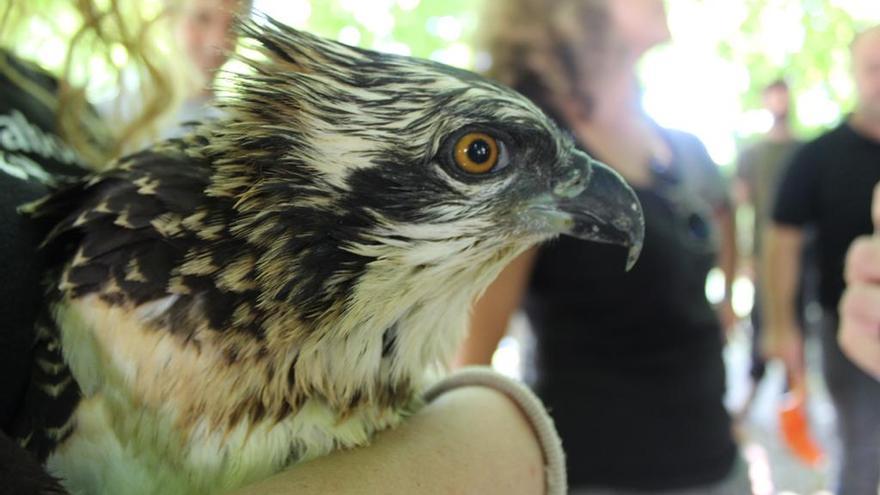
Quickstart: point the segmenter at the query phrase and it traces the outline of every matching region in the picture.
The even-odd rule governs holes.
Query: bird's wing
[[[55,225],[42,247],[48,251],[52,270],[47,276],[47,307],[35,326],[35,353],[30,384],[13,428],[13,436],[42,460],[72,432],[71,416],[82,394],[61,352],[61,332],[51,315],[62,301],[96,294],[105,304],[132,307],[176,293],[192,292],[197,285],[211,286],[197,275],[182,277],[177,288],[172,281],[196,240],[208,237],[223,237],[226,219],[212,218],[206,209],[204,191],[211,172],[206,164],[185,154],[185,144],[181,142],[138,153],[124,159],[114,168],[63,190],[29,207],[30,214],[39,220],[51,222]],[[185,305],[188,294],[183,294],[178,303]]]
[[[208,182],[208,168],[183,154],[183,150],[167,146],[159,150],[147,150],[122,160],[118,167],[62,191],[33,208],[36,217],[52,216],[58,220],[44,243],[57,267],[70,266],[58,276],[62,278],[59,290],[73,297],[96,292],[107,293],[106,284],[112,281],[118,284],[126,299],[138,303],[162,296],[168,284],[168,277],[177,260],[185,252],[187,241],[197,234],[193,231],[204,227],[204,222],[183,222],[204,204],[204,190]]]

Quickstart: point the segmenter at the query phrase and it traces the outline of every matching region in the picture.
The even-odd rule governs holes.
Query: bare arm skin
[[[720,234],[720,240],[718,264],[725,277],[725,296],[719,309],[721,322],[726,332],[730,332],[736,324],[737,318],[733,310],[732,303],[733,284],[736,276],[738,256],[735,216],[734,210],[728,206],[716,209],[715,218]]]
[[[469,365],[488,365],[501,338],[505,335],[510,318],[519,306],[525,292],[538,249],[534,248],[521,255],[509,264],[475,304],[472,314],[469,334],[455,360],[454,367]]]
[[[302,495],[334,493],[339,495],[396,494],[490,494],[537,495],[545,492],[544,465],[541,449],[533,431],[516,405],[500,392],[485,387],[465,387],[444,393],[396,429],[379,434],[369,447],[339,452],[292,468],[251,486],[235,491],[232,495]]]
[[[797,284],[800,268],[800,256],[803,239],[802,229],[774,223],[765,231],[765,254],[761,260],[762,279],[764,290],[762,296],[765,309],[763,350],[768,357],[781,359],[785,364],[790,375],[796,377],[801,375],[803,364],[803,341],[796,315],[796,296]]]

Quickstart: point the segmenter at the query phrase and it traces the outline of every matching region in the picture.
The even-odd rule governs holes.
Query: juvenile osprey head
[[[642,247],[643,221],[638,200],[619,175],[585,155],[532,103],[514,91],[469,72],[428,61],[354,48],[297,31],[269,19],[262,25],[245,23],[244,34],[256,41],[263,59],[248,61],[254,73],[236,78],[235,92],[224,104],[231,120],[207,129],[205,153],[216,166],[207,193],[232,199],[236,209],[231,231],[264,252],[256,274],[262,302],[287,302],[300,320],[343,339],[359,335],[351,355],[406,354],[410,369],[449,355],[458,339],[440,327],[461,326],[468,305],[509,260],[532,245],[561,234],[628,246],[630,266]]]
[[[309,219],[314,235],[333,235],[342,251],[360,254],[369,260],[397,257],[409,268],[460,265],[462,269],[500,249],[518,251],[559,234],[570,234],[594,241],[618,243],[630,247],[629,266],[638,256],[644,229],[640,207],[632,191],[616,173],[585,155],[533,104],[514,91],[469,72],[423,60],[355,48],[300,32],[268,19],[264,25],[245,24],[244,33],[257,41],[265,60],[250,61],[254,74],[236,79],[236,95],[224,103],[232,118],[211,136],[212,148],[224,153],[210,193],[237,198],[237,209],[251,220]],[[337,279],[332,273],[318,270],[325,286]],[[287,235],[296,236],[303,226],[291,226]],[[337,263],[326,267],[346,270]]]

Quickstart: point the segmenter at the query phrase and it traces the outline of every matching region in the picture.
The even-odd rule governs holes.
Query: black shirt
[[[49,192],[49,187],[83,175],[85,169],[77,154],[57,136],[53,102],[40,100],[36,95],[39,91],[54,96],[57,90],[56,80],[37,68],[23,62],[0,50],[0,160],[0,282],[0,375],[3,385],[0,401],[0,427],[6,432],[30,377],[34,319],[42,303],[41,277],[44,267],[44,261],[38,247],[48,228],[21,215],[17,210],[20,205],[38,199]]]
[[[843,275],[845,256],[851,242],[858,236],[870,234],[873,230],[870,212],[873,188],[880,179],[880,143],[858,133],[846,122],[833,130],[809,143],[796,153],[781,181],[773,213],[775,223],[800,227],[815,226],[815,238],[819,268],[819,301],[826,310],[835,312],[845,287]]]
[[[715,312],[705,297],[706,275],[714,264],[718,238],[711,221],[714,208],[723,206],[726,197],[718,171],[697,139],[682,133],[664,132],[676,157],[669,168],[655,168],[652,187],[635,189],[645,213],[646,229],[643,253],[631,272],[624,273],[626,250],[564,237],[540,248],[524,307],[536,333],[537,391],[557,423],[567,455],[570,485],[629,489],[671,489],[701,486],[721,480],[730,472],[737,450],[731,435],[730,419],[723,404],[725,385],[721,328]]]

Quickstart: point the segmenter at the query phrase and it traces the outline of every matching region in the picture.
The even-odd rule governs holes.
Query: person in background
[[[773,219],[766,236],[763,276],[766,315],[764,348],[767,356],[782,359],[791,377],[803,374],[803,340],[796,313],[796,285],[801,265],[799,261],[805,227],[815,227],[819,267],[819,299],[823,312],[821,335],[822,340],[824,377],[836,411],[838,432],[841,445],[836,493],[843,495],[876,495],[880,481],[880,383],[860,369],[841,352],[837,332],[839,321],[838,307],[844,288],[844,262],[847,249],[855,238],[872,233],[870,206],[873,186],[880,180],[880,34],[880,25],[859,33],[851,46],[853,73],[857,90],[857,107],[839,126],[807,144],[795,155],[781,182],[773,211]]]
[[[79,58],[81,48],[96,57],[104,58],[119,44],[127,51],[127,60],[148,79],[141,83],[156,88],[137,122],[150,123],[174,97],[175,86],[167,80],[171,76],[157,65],[152,43],[168,42],[157,35],[147,36],[155,19],[137,10],[141,1],[50,0],[34,9],[32,0],[11,0],[0,18],[0,237],[0,374],[0,493],[65,493],[57,480],[47,475],[38,460],[11,438],[11,429],[24,400],[34,362],[33,347],[36,315],[42,304],[45,265],[39,245],[52,226],[33,222],[18,213],[18,206],[46,195],[54,187],[78,179],[111,163],[126,146],[118,141],[120,135],[138,138],[136,133],[111,134],[84,97],[89,80],[66,80],[68,72],[48,70],[15,55],[29,35],[23,27],[61,15],[80,23],[77,35],[68,41],[68,53],[78,55],[66,67],[89,58]],[[236,494],[393,494],[498,493],[532,495],[565,493],[565,474],[558,437],[540,402],[525,388],[487,370],[469,370],[437,383],[425,396],[426,405],[396,430],[379,433],[369,447],[340,452],[295,466],[240,490]],[[139,13],[125,18],[112,13]]]
[[[214,81],[221,67],[227,62],[237,43],[237,36],[234,29],[236,15],[248,16],[252,7],[252,0],[183,0],[171,13],[175,38],[194,70],[196,78],[190,90],[190,94],[181,104],[173,118],[172,123],[160,132],[162,138],[178,137],[186,132],[186,123],[222,117],[222,112],[213,104],[214,96]]]
[[[176,98],[166,101],[165,112],[156,114],[148,127],[150,132],[141,136],[141,140],[128,147],[127,151],[134,151],[159,140],[179,137],[186,133],[193,122],[223,117],[222,111],[214,105],[215,93],[215,80],[219,72],[236,48],[237,38],[234,27],[236,16],[247,17],[252,7],[252,0],[166,0],[164,13],[173,43],[180,57],[174,74],[169,74],[169,84],[175,85]],[[138,83],[128,82],[123,84],[116,96],[98,105],[99,112],[112,124],[131,122],[135,115],[142,112],[142,89]]]
[[[762,93],[763,106],[771,115],[773,123],[769,131],[743,151],[738,158],[736,170],[735,195],[739,201],[752,207],[754,214],[754,224],[752,240],[752,259],[755,266],[759,266],[762,258],[762,234],[766,223],[770,218],[770,210],[781,173],[793,154],[803,143],[794,136],[791,126],[791,97],[788,84],[784,79],[778,79],[765,87]],[[752,386],[749,397],[741,411],[740,417],[746,413],[754,396],[757,384],[764,376],[766,365],[760,346],[761,321],[760,284],[755,276],[756,293],[751,313],[752,341],[750,376],[752,380]],[[800,309],[799,314],[803,314],[804,297],[799,297]]]
[[[705,297],[706,276],[719,259],[731,281],[735,256],[733,219],[726,185],[702,144],[692,135],[660,128],[643,111],[635,68],[643,53],[670,38],[663,0],[496,0],[482,16],[485,48],[492,59],[489,75],[527,95],[573,135],[580,148],[614,168],[632,185],[642,204],[646,223],[645,242],[641,257],[629,274],[624,272],[626,250],[567,238],[560,238],[515,259],[475,305],[470,335],[457,359],[457,364],[488,363],[513,313],[522,304],[536,336],[536,378],[532,385],[552,413],[565,445],[572,494],[749,494],[749,479],[732,435],[731,420],[724,406],[725,372],[722,358],[723,334],[719,316]]]

